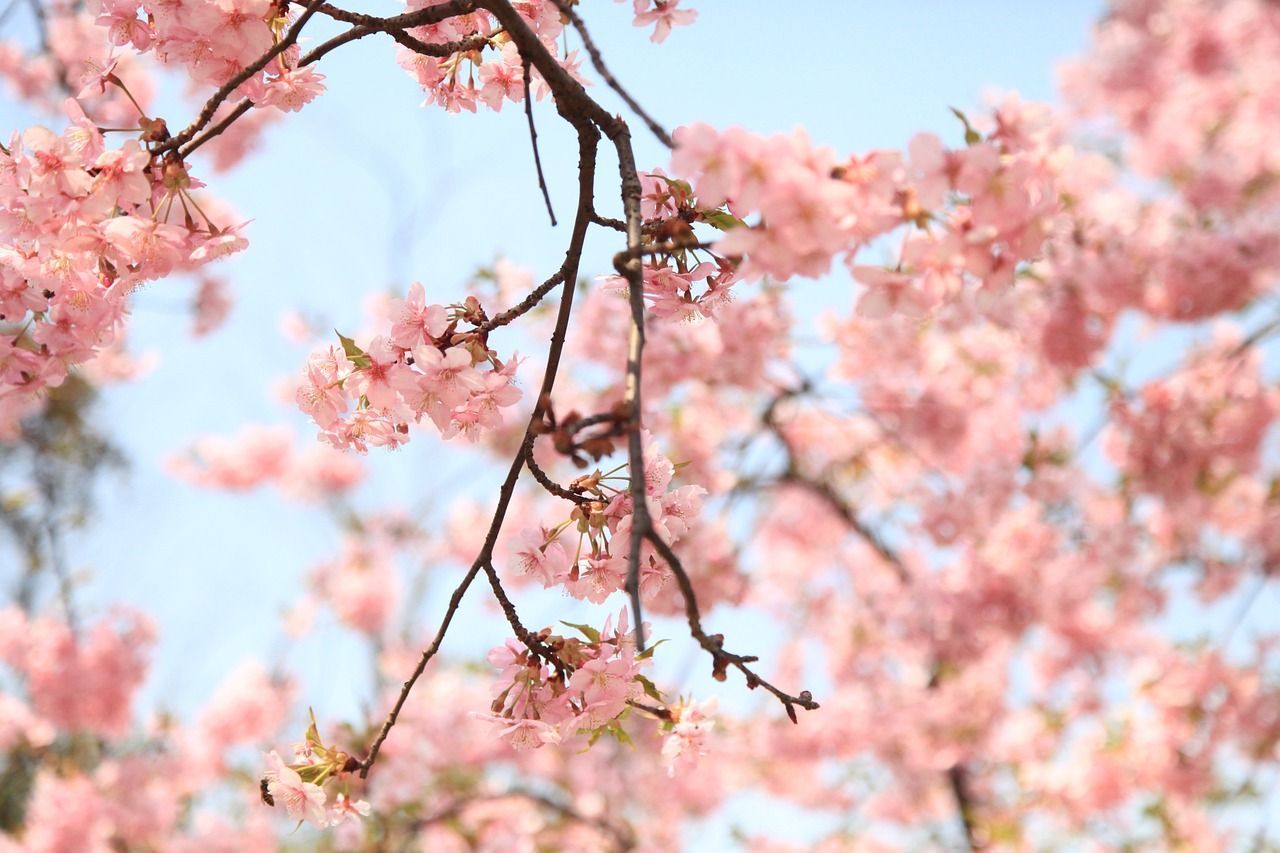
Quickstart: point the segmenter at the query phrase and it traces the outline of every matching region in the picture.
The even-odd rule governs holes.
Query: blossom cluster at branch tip
[[[570,625],[581,633],[583,638],[555,636],[546,628],[536,636],[548,654],[536,654],[514,637],[490,652],[487,659],[499,672],[492,689],[494,698],[489,713],[481,717],[493,723],[499,736],[517,751],[586,738],[589,745],[606,733],[626,742],[627,736],[620,722],[630,703],[648,694],[660,702],[662,696],[641,672],[651,664],[653,647],[637,655],[634,637],[628,630],[628,615],[626,606],[618,614],[616,631],[612,617],[607,618],[601,631],[586,625]]]
[[[113,149],[74,99],[63,103],[70,124],[60,135],[40,126],[15,135],[0,154],[0,214],[6,237],[0,245],[0,435],[12,435],[21,416],[33,410],[45,389],[60,385],[71,370],[110,350],[122,337],[129,294],[145,282],[179,272],[193,271],[248,244],[237,226],[215,225],[192,192],[202,186],[176,157],[156,158],[134,138]]]
[[[336,827],[348,822],[358,822],[371,813],[370,804],[362,800],[352,800],[348,791],[350,779],[360,765],[352,756],[337,747],[325,745],[319,735],[313,712],[303,742],[294,749],[295,762],[287,764],[275,749],[263,755],[265,770],[262,778],[261,791],[262,800],[269,806],[282,806],[290,817],[300,822],[306,821],[319,828]],[[328,794],[332,791],[336,795],[330,800]]]
[[[471,441],[502,424],[503,409],[516,403],[522,395],[515,385],[516,355],[504,362],[488,347],[483,327],[488,318],[476,299],[448,307],[426,303],[423,285],[414,282],[406,298],[392,303],[393,324],[386,334],[374,337],[364,348],[339,334],[340,346],[331,345],[311,355],[295,396],[299,407],[321,428],[321,437],[338,449],[353,448],[364,454],[370,445],[396,448],[408,440],[408,425],[429,418],[445,439],[461,434]]]
[[[514,557],[521,574],[538,579],[544,587],[561,586],[573,597],[601,603],[625,584],[634,510],[627,477],[620,476],[618,468],[606,474],[598,470],[577,479],[574,484],[590,499],[572,509],[569,519],[549,529],[527,530],[522,533],[522,546]],[[676,467],[658,448],[647,430],[643,433],[646,501],[652,528],[667,544],[675,544],[695,525],[706,490],[697,484],[670,488]],[[640,591],[643,599],[652,599],[669,580],[669,570],[653,551],[651,543],[644,542],[641,550]]]

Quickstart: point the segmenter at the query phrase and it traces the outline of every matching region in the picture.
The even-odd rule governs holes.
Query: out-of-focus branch
[[[478,803],[486,803],[510,799],[523,799],[549,811],[568,821],[593,828],[608,836],[613,842],[612,850],[622,853],[636,849],[635,831],[625,823],[618,825],[602,817],[589,817],[571,806],[543,794],[523,789],[513,789],[503,793],[478,795],[458,800],[437,812],[418,821],[414,828],[416,832],[429,825],[455,821],[463,814],[468,806]]]

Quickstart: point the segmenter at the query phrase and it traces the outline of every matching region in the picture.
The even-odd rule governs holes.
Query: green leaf
[[[316,746],[323,748],[324,744],[319,735],[317,721],[313,710],[310,706],[308,709],[309,717],[309,725],[305,734],[305,741]]]
[[[633,744],[631,737],[616,719],[610,721],[605,728],[618,742],[629,745]]]
[[[693,189],[690,183],[681,179],[673,178],[665,176],[658,176],[665,180],[671,188],[682,193],[687,197],[693,197]]]
[[[663,696],[652,681],[643,675],[635,675],[634,680],[641,683],[646,695],[658,702],[664,702]]]
[[[561,624],[577,630],[585,636],[591,643],[599,643],[600,639],[600,634],[598,630],[588,625],[562,621]]]
[[[636,659],[643,660],[652,657],[656,648],[666,642],[666,639],[662,639],[650,645],[643,651],[636,655]]]
[[[335,329],[335,333],[339,339],[345,353],[351,362],[359,369],[366,369],[370,367],[372,362],[368,355],[354,342],[354,340],[343,335]]]
[[[981,134],[976,131],[972,126],[966,115],[960,109],[953,107],[949,107],[950,111],[962,122],[965,130],[964,138],[967,145],[975,145],[982,141]]]
[[[725,211],[719,210],[701,211],[701,218],[714,227],[722,231],[728,231],[735,228],[746,227],[746,224],[740,219]]]

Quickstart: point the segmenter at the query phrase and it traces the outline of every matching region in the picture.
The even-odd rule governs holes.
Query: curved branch
[[[807,689],[795,696],[786,693],[759,676],[747,665],[758,660],[755,656],[736,655],[723,649],[723,636],[707,634],[701,623],[701,616],[691,581],[681,562],[669,545],[652,529],[645,535],[674,575],[685,602],[686,616],[691,635],[713,658],[713,676],[718,680],[724,680],[727,668],[731,665],[744,675],[748,688],[763,687],[783,704],[790,719],[794,722],[798,722],[795,710],[797,706],[806,710],[815,710],[820,707]]]
[[[160,154],[177,149],[193,139],[200,130],[211,121],[218,108],[239,87],[263,69],[274,59],[295,44],[305,26],[318,10],[321,0],[311,0],[300,17],[286,33],[284,37],[255,61],[247,66],[221,86],[206,102],[196,119],[182,131],[155,148],[152,153]]]
[[[517,305],[500,313],[481,325],[476,329],[477,333],[484,334],[494,329],[508,324],[537,306],[545,296],[557,285],[564,281],[564,267],[532,291]]]
[[[537,482],[547,491],[553,495],[578,504],[587,503],[590,499],[583,495],[572,491],[562,486],[551,478],[535,461],[531,451],[527,454],[526,461],[527,467]]]
[[[360,777],[366,778],[416,682],[429,662],[438,652],[446,632],[468,588],[483,567],[491,571],[492,554],[521,471],[531,453],[533,433],[543,419],[545,408],[556,380],[572,308],[575,281],[590,220],[599,133],[588,124],[579,129],[579,195],[577,212],[563,267],[566,271],[557,321],[551,340],[541,388],[521,444],[500,490],[497,506],[479,554],[452,595],[442,623],[435,636],[402,688],[360,766]],[[496,580],[495,572],[490,581]]]
[[[642,108],[609,71],[598,48],[590,36],[583,21],[570,4],[562,0],[555,0],[557,6],[578,32],[597,72],[606,83],[646,125],[656,138],[668,148],[674,148],[674,143],[667,131]]]

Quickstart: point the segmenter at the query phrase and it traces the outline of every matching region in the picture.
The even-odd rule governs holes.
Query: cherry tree
[[[1245,632],[1280,557],[1280,490],[1272,434],[1280,399],[1268,365],[1280,245],[1280,7],[1266,0],[1117,0],[1096,27],[1088,54],[1063,69],[1061,109],[1008,96],[913,136],[900,150],[834,151],[800,131],[775,136],[696,122],[669,130],[631,95],[591,36],[593,4],[562,0],[417,0],[386,18],[311,0],[31,2],[38,38],[0,48],[0,71],[20,98],[51,117],[0,146],[0,427],[4,525],[21,565],[12,604],[1,611],[0,850],[679,849],[688,826],[751,794],[816,816],[804,841],[744,832],[743,849],[1045,848],[1059,846],[1270,849],[1280,729],[1275,626]],[[120,460],[90,408],[100,389],[146,372],[125,339],[136,291],[193,280],[192,333],[211,334],[232,306],[218,260],[252,248],[250,227],[215,192],[262,136],[325,93],[325,57],[364,37],[388,39],[430,109],[522,111],[559,266],[537,271],[498,259],[451,302],[428,274],[329,330],[292,314],[286,331],[306,346],[285,395],[308,429],[266,423],[197,438],[167,465],[177,480],[230,493],[266,488],[328,512],[342,545],[311,571],[281,629],[296,638],[324,611],[376,653],[376,686],[356,719],[298,703],[302,674],[249,662],[216,686],[194,719],[134,712],[158,634],[143,612],[79,608],[63,538],[90,516],[94,479]],[[487,478],[483,499],[433,484],[451,515],[441,528],[351,500],[368,462],[415,440],[469,448]],[[465,598],[487,598],[505,622],[483,664],[446,656]],[[796,293],[834,286],[853,298],[820,318],[821,356],[802,354]],[[634,23],[659,44],[698,16],[680,0],[633,0]],[[576,176],[544,171],[537,126],[561,121],[576,139]],[[683,646],[712,678],[692,694],[657,664]],[[1160,372],[1133,370],[1133,349],[1164,335],[1175,358]],[[564,620],[533,625],[520,604],[545,590],[562,596]],[[767,613],[767,633],[717,631],[720,615],[745,606]],[[186,115],[157,115],[154,92],[176,76],[190,96]],[[421,580],[454,577],[440,610],[421,621]],[[662,162],[637,164],[632,134],[649,134],[670,151]],[[577,187],[567,222],[559,223],[549,183]],[[610,241],[612,267],[589,268],[588,234]],[[601,105],[604,90],[628,107],[620,116]],[[474,236],[501,250],[501,227]]]

